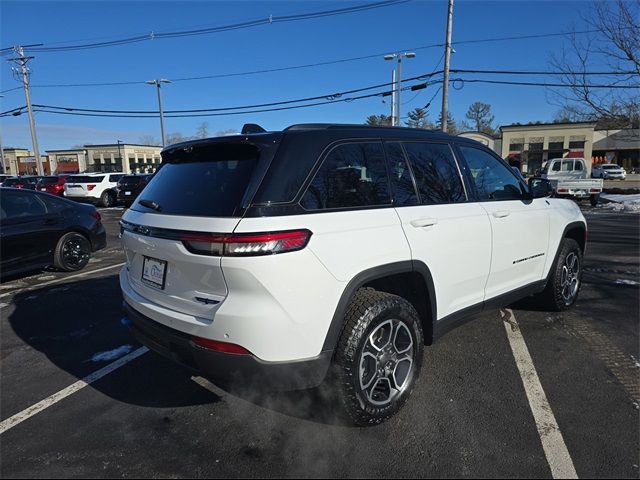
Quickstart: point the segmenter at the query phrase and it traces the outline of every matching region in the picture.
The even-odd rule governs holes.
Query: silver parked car
[[[616,164],[601,164],[592,166],[592,178],[615,179],[619,179],[624,180],[626,177],[626,172],[623,168]]]

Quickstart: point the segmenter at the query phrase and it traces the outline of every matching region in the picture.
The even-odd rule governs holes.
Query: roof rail
[[[343,124],[321,123],[311,123],[307,124],[294,124],[284,129],[283,131],[300,130],[325,129],[346,129],[355,128],[362,129],[360,128],[369,129],[389,129],[407,131],[411,131],[420,130],[425,132],[438,133],[445,133],[438,130],[419,129],[408,127],[402,127],[379,125],[355,124]]]

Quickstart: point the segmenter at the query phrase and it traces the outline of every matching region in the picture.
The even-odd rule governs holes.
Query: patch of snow
[[[622,285],[631,285],[633,286],[640,285],[640,282],[639,282],[632,280],[622,279],[618,279],[614,282],[617,284]]]
[[[10,305],[6,303],[0,303],[0,308],[4,308]]]
[[[95,362],[101,362],[115,360],[131,352],[133,348],[131,345],[123,345],[113,350],[97,353],[93,355],[90,361]]]
[[[623,212],[640,213],[640,194],[632,194],[628,195],[618,194],[601,194],[600,198],[608,203],[601,203],[597,206],[602,209]]]

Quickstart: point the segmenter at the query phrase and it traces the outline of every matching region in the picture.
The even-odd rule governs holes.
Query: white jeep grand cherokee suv
[[[336,389],[346,412],[357,425],[375,424],[392,416],[408,398],[421,371],[423,348],[476,314],[535,294],[543,307],[560,311],[574,305],[580,286],[587,225],[574,201],[550,198],[548,180],[536,179],[528,186],[498,155],[472,140],[416,129],[329,125],[295,125],[281,132],[267,132],[254,125],[246,125],[241,135],[193,141],[170,146],[163,151],[161,168],[120,221],[127,262],[119,277],[130,327],[137,338],[152,349],[213,380],[294,389],[314,387],[326,380]]]
[[[99,204],[104,207],[110,207],[115,206],[117,198],[117,194],[115,190],[117,182],[126,174],[119,172],[113,173],[90,173],[70,176],[65,183],[64,188],[64,196],[69,199]]]

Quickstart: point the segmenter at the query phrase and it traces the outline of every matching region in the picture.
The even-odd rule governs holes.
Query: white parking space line
[[[523,384],[530,406],[546,458],[552,473],[553,478],[578,478],[575,468],[558,425],[541,384],[529,352],[512,309],[503,309],[502,314],[507,335]]]
[[[58,402],[114,371],[149,351],[147,347],[141,347],[136,350],[78,381],[62,390],[54,394],[18,413],[0,422],[0,434],[3,433]]]
[[[71,279],[83,277],[91,274],[96,273],[119,267],[121,267],[126,264],[124,262],[118,264],[112,265],[98,269],[87,271],[77,274],[58,278],[54,280],[49,281],[27,286],[20,288],[1,294],[0,295],[0,299],[14,294],[18,292],[27,291],[70,280]]]

